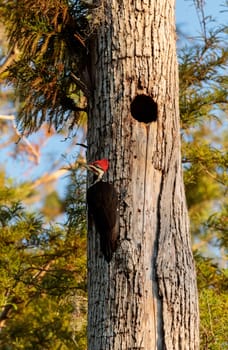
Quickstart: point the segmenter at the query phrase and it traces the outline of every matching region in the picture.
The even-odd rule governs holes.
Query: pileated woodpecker
[[[92,215],[95,226],[100,235],[100,247],[106,261],[109,262],[111,261],[113,253],[117,247],[117,242],[119,227],[118,202],[118,196],[113,184],[106,182],[101,181],[104,174],[108,169],[109,164],[107,159],[103,159],[91,163],[85,166],[87,169],[93,172],[95,178],[93,184],[88,188],[87,193],[87,199],[89,214]]]

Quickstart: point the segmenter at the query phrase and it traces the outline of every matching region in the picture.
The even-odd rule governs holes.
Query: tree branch
[[[16,43],[14,46],[9,52],[5,60],[1,66],[0,67],[0,75],[5,72],[8,68],[13,62],[15,60],[19,53],[19,51],[16,45]]]
[[[18,135],[19,139],[18,141],[23,140],[23,141],[26,145],[35,158],[35,163],[38,164],[39,164],[40,157],[40,153],[39,152],[31,143],[24,135],[19,132],[15,123],[15,119],[14,115],[0,115],[0,120],[8,120],[12,121],[13,128],[14,128],[16,135]]]

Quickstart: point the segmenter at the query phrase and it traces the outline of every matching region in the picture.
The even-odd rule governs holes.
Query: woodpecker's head
[[[104,174],[108,169],[109,168],[109,164],[108,160],[104,158],[105,159],[98,160],[90,163],[86,165],[86,168],[94,173],[95,177],[96,177],[94,183],[92,184],[94,184],[101,180]]]

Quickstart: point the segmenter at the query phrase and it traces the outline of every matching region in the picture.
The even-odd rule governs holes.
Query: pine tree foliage
[[[227,39],[228,29],[221,25],[218,29],[214,23],[212,30],[207,30],[207,19],[204,15],[202,4],[199,0],[197,9],[201,22],[202,36],[194,40],[192,45],[186,46],[179,51],[180,70],[180,111],[182,127],[182,147],[184,174],[187,199],[188,203],[195,256],[199,294],[200,316],[200,335],[201,349],[207,349],[214,350],[227,348],[227,328],[228,320],[226,311],[228,297],[227,290],[228,278],[226,266],[228,254],[228,232],[227,219],[228,215],[227,196],[227,167],[228,163],[227,150],[227,134],[226,121],[228,109],[228,88],[227,66],[228,60]],[[219,259],[216,264],[215,255]]]
[[[195,254],[195,258],[197,263],[197,276],[199,292],[199,298],[201,318],[200,327],[200,335],[201,349],[216,350],[225,349],[227,346],[227,337],[226,337],[228,330],[227,313],[223,311],[228,309],[228,273],[227,269],[219,268],[212,259],[203,257],[199,254]]]
[[[2,174],[1,178],[0,215],[0,272],[1,276],[0,287],[0,302],[1,306],[0,313],[0,349],[85,349],[86,301],[86,258],[85,249],[86,245],[85,204],[83,187],[80,181],[80,197],[75,197],[72,205],[69,197],[66,205],[76,219],[71,227],[56,225],[47,225],[39,214],[28,212],[19,201],[19,196],[15,188],[11,190],[10,185],[5,182]],[[78,181],[74,177],[74,188],[77,194]]]
[[[16,95],[21,101],[18,119],[18,124],[21,130],[25,130],[29,133],[39,129],[45,120],[59,130],[68,123],[69,128],[73,127],[78,121],[86,106],[83,96],[86,91],[85,78],[81,75],[85,68],[86,46],[91,26],[89,26],[89,10],[82,1],[53,0],[47,1],[42,0],[34,1],[30,0],[8,1],[2,0],[0,4],[0,16],[6,28],[9,39],[9,50],[11,54],[18,52],[14,61],[6,70],[8,71],[8,81],[16,87]]]
[[[193,234],[198,235],[202,240],[205,236],[210,237],[207,230],[210,225],[211,229],[214,221],[219,219],[223,221],[227,210],[227,201],[226,197],[227,189],[227,167],[228,163],[227,150],[227,131],[224,124],[227,115],[228,107],[228,78],[225,73],[227,68],[228,61],[227,38],[227,27],[221,27],[210,31],[207,37],[204,36],[192,46],[188,46],[181,49],[179,53],[180,67],[180,111],[182,126],[182,147],[185,182],[186,186],[186,191],[192,225]],[[219,244],[220,234],[214,224],[214,230],[213,239],[209,239],[210,242],[214,241]],[[220,212],[225,213],[220,216]]]

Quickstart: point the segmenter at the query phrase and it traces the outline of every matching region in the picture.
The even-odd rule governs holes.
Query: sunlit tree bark
[[[90,222],[88,237],[88,285],[89,305],[88,328],[88,350],[96,350],[143,349],[147,350],[198,349],[198,311],[195,269],[190,245],[188,219],[181,168],[178,93],[178,69],[176,55],[176,42],[174,8],[174,0],[169,1],[161,0],[157,1],[145,0],[132,1],[104,0],[99,8],[103,12],[96,36],[91,43],[91,63],[89,69],[91,76],[91,98],[88,127],[88,159],[92,160],[107,157],[110,162],[110,169],[105,180],[113,183],[119,195],[120,235],[117,251],[108,265],[100,251],[99,236]]]

